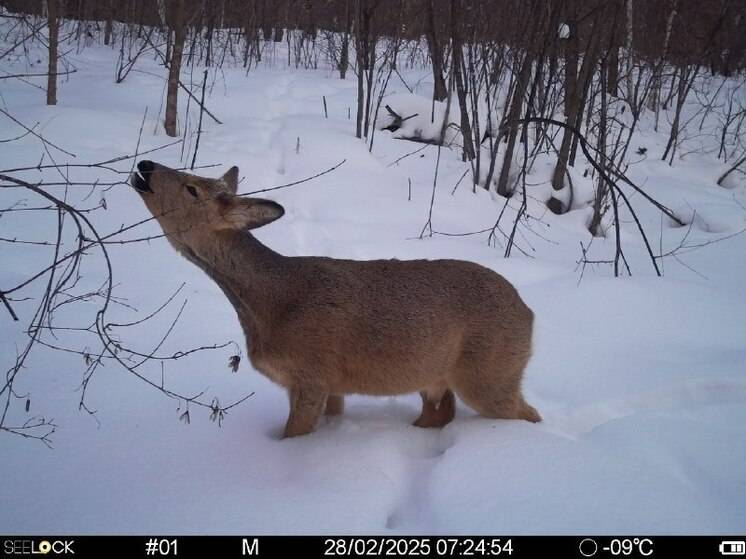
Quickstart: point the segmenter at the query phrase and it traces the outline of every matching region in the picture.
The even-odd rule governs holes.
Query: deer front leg
[[[326,402],[325,415],[330,416],[337,416],[342,414],[344,410],[344,396],[339,394],[330,394],[328,397]]]
[[[324,390],[314,387],[298,387],[289,389],[290,410],[284,433],[283,438],[293,437],[307,434],[313,431],[319,418],[321,415],[328,395]]]

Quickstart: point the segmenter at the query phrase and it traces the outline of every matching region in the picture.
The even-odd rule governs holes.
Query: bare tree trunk
[[[464,160],[472,161],[476,155],[472,141],[472,133],[469,116],[467,108],[467,93],[462,69],[463,67],[463,56],[462,41],[459,26],[459,14],[463,8],[461,0],[451,0],[452,51],[452,66],[455,77],[456,87],[459,102],[460,112],[460,126],[463,143],[463,156]]]
[[[677,13],[678,4],[678,0],[673,0],[671,10],[669,13],[666,24],[666,30],[661,57],[653,69],[653,75],[651,88],[651,92],[649,98],[649,107],[655,114],[655,120],[654,131],[658,131],[660,104],[660,98],[662,83],[662,72],[667,57],[674,20]]]
[[[606,59],[601,59],[601,86],[600,90],[601,102],[597,143],[597,147],[599,155],[599,163],[605,168],[607,167],[606,158],[607,124],[607,89],[604,82]],[[607,196],[609,186],[603,175],[599,172],[598,183],[593,208],[593,214],[589,228],[592,235],[597,237],[603,236],[603,232],[601,228],[601,222],[605,212],[605,203]]]
[[[669,165],[672,165],[675,151],[677,146],[680,128],[681,113],[689,93],[699,72],[699,65],[696,65],[692,68],[688,66],[683,68],[680,73],[674,119],[672,123],[670,135],[663,155],[661,159],[665,161],[669,156],[670,153]]]
[[[264,41],[268,41],[272,40],[272,32],[273,28],[271,19],[268,12],[267,4],[267,0],[262,0],[261,19],[260,24],[262,31]],[[256,5],[256,2],[253,4]]]
[[[48,52],[49,56],[48,69],[47,92],[47,105],[57,105],[57,67],[58,49],[59,25],[58,0],[47,0],[49,39]]]
[[[551,92],[553,88],[552,84],[557,69],[558,61],[557,50],[553,42],[550,42],[549,49],[549,57],[548,68],[546,74],[546,84],[540,95],[539,99],[538,116],[545,117],[547,107],[550,103]],[[535,143],[538,145],[550,140],[546,133],[546,129],[542,124],[537,122],[535,130]]]
[[[113,23],[114,11],[115,7],[114,4],[114,0],[109,0],[105,28],[104,44],[108,46],[111,42],[112,33],[113,29]]]
[[[509,174],[511,166],[518,132],[518,128],[517,124],[520,118],[528,82],[533,64],[533,60],[530,54],[526,52],[523,59],[521,69],[513,89],[509,114],[506,120],[509,127],[506,149],[503,159],[503,163],[497,185],[497,193],[503,196],[510,196],[510,191],[508,187]]]
[[[570,127],[577,127],[581,120],[585,102],[586,93],[592,79],[592,71],[597,55],[599,34],[597,19],[593,26],[587,47],[584,55],[578,80],[579,85],[583,88],[581,92],[576,92],[569,100],[567,123]],[[568,163],[571,159],[571,149],[577,139],[572,131],[566,128],[563,133],[562,143],[558,155],[558,160],[553,174],[552,185],[555,192],[564,189],[564,181],[567,170]],[[550,210],[558,214],[565,213],[568,209],[558,198],[552,197],[547,204]]]
[[[672,3],[671,10],[667,19],[665,36],[662,55],[664,59],[667,57],[670,43],[670,39],[672,31],[675,18],[677,14],[678,6],[678,0],[673,0]]]
[[[244,29],[245,41],[243,57],[243,66],[247,68],[253,49],[256,49],[257,57],[260,57],[261,51],[258,44],[257,15],[257,3],[253,2],[250,7],[246,11],[246,17]]]
[[[167,16],[166,0],[157,0],[157,9],[161,26],[165,29],[168,27]]]
[[[367,139],[369,135],[373,90],[373,83],[375,66],[376,38],[369,33],[368,36],[368,41],[366,68],[367,73],[366,76],[367,80],[366,91],[365,116],[364,135]],[[366,28],[370,29],[369,24]]]
[[[164,61],[164,65],[169,66],[172,54],[171,51],[173,44],[173,33],[171,28],[168,23],[167,17],[166,0],[157,0],[157,8],[160,24],[166,38],[166,45]]]
[[[438,40],[435,25],[435,20],[433,0],[427,0],[426,5],[426,37],[429,51],[432,62],[434,85],[433,99],[437,101],[441,101],[445,100],[448,94],[446,83],[444,77],[443,49]]]
[[[627,100],[630,105],[633,101],[634,93],[633,62],[633,57],[632,53],[633,45],[633,30],[634,26],[633,9],[633,0],[626,0],[626,54],[627,60],[626,65],[627,77],[626,81],[627,89]]]
[[[345,30],[342,39],[342,43],[339,64],[340,79],[345,79],[347,70],[349,65],[349,45],[352,23],[351,11],[350,6],[350,1],[345,2],[346,9],[345,10]]]
[[[612,45],[609,51],[608,61],[606,65],[607,67],[607,79],[606,83],[607,87],[607,93],[612,96],[616,97],[618,93],[619,63],[619,49],[616,41],[612,40]]]
[[[164,126],[167,135],[173,137],[177,135],[176,127],[179,79],[186,32],[184,21],[184,6],[185,0],[175,0],[173,4],[173,13],[170,21],[174,31],[174,38],[173,49],[169,69],[166,110]]]
[[[553,40],[559,21],[560,13],[557,5],[551,6],[546,10],[539,1],[533,5],[539,9],[533,9],[532,26],[526,29],[529,44],[535,48],[525,50],[516,82],[513,87],[510,108],[505,123],[508,130],[507,135],[507,143],[497,187],[498,194],[505,196],[511,196],[512,190],[508,184],[510,171],[519,128],[519,123],[525,99],[526,111],[526,118],[530,117],[535,105],[536,94],[542,75],[541,69],[550,44]],[[528,126],[525,122],[520,128],[520,140],[526,147],[528,140]],[[529,80],[535,67],[536,70],[529,92]]]
[[[358,6],[357,21],[355,37],[357,68],[357,102],[356,125],[356,138],[362,138],[362,131],[364,107],[364,91],[365,87],[364,76],[364,69],[367,62],[367,52],[364,51],[368,40],[368,31],[365,25],[365,21],[363,3],[367,0],[358,0]]]
[[[317,35],[317,27],[315,21],[312,0],[304,0],[302,8],[302,20],[303,18],[302,28],[304,35],[312,39],[315,39]]]
[[[289,7],[289,2],[285,2],[283,6],[281,2],[274,2],[277,6],[277,17],[275,18],[274,33],[274,42],[279,43],[283,41],[285,28],[290,28],[289,21],[288,13]],[[280,18],[280,7],[284,7],[284,18],[282,21]]]
[[[356,125],[356,138],[362,138],[362,129],[364,105],[364,82],[362,69],[359,69],[357,76],[357,102]],[[357,60],[360,60],[359,56]]]
[[[372,3],[368,0],[359,0],[355,38],[358,82],[357,99],[356,134],[357,138],[368,137],[371,123],[371,111],[373,95],[373,82],[375,70],[377,33],[372,29],[373,14],[377,3]]]
[[[590,60],[589,66],[582,65],[579,77],[577,94],[578,102],[577,106],[578,110],[576,115],[575,126],[580,128],[584,112],[588,103],[588,96],[592,89],[594,81],[594,71],[595,65],[598,60],[600,45],[600,40],[604,33],[603,29],[599,32],[594,32],[592,35],[598,39],[595,43],[592,39],[584,54],[584,63],[587,56]],[[579,138],[577,134],[572,134],[571,147],[569,157],[569,166],[574,166],[578,148]],[[588,107],[586,128],[590,128],[590,119],[593,113],[593,106],[595,99],[595,91],[590,100],[590,106]]]
[[[212,48],[214,28],[214,21],[215,17],[214,8],[214,4],[210,3],[206,8],[210,11],[207,15],[207,28],[205,33],[207,41],[206,42],[206,59],[205,66],[210,67],[213,62]]]
[[[577,84],[579,45],[577,34],[577,26],[574,20],[566,23],[570,30],[570,34],[565,44],[565,84],[564,111],[565,117],[569,116],[570,107],[576,94]]]

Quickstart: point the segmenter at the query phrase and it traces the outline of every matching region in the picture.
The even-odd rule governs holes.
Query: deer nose
[[[155,165],[152,161],[146,160],[142,160],[137,165],[138,169],[145,179],[148,180],[148,175],[153,172]]]
[[[140,193],[148,192],[152,193],[153,191],[150,185],[150,176],[154,169],[155,165],[152,161],[144,160],[139,162],[137,166],[138,172],[132,174],[130,178],[130,184]]]

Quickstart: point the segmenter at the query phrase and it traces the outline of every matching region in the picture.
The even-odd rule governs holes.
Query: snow
[[[220,428],[208,419],[209,411],[193,408],[189,425],[178,421],[177,403],[110,362],[96,373],[85,398],[96,418],[78,409],[83,358],[38,347],[17,381],[16,392],[30,394],[31,412],[15,405],[10,415],[18,423],[37,413],[55,418],[54,448],[4,433],[0,434],[0,527],[4,533],[318,533],[677,534],[738,533],[746,526],[746,391],[745,262],[746,186],[718,187],[715,183],[723,167],[708,153],[676,160],[673,168],[658,160],[666,139],[643,121],[639,139],[651,155],[628,170],[632,179],[695,226],[673,227],[637,195],[632,198],[655,245],[664,251],[726,239],[661,261],[665,277],[656,278],[630,216],[623,215],[622,237],[634,276],[615,279],[609,266],[579,266],[580,244],[589,245],[586,206],[559,217],[541,210],[552,166],[540,160],[529,180],[531,220],[515,241],[530,256],[487,244],[487,235],[418,237],[428,215],[437,147],[394,162],[420,146],[378,130],[372,154],[354,135],[355,79],[341,81],[333,70],[286,70],[281,52],[275,62],[250,71],[224,66],[206,102],[224,125],[206,118],[197,161],[205,175],[219,176],[235,163],[241,170],[240,193],[288,183],[346,162],[333,172],[301,185],[264,194],[285,206],[286,216],[255,234],[278,252],[352,258],[461,258],[489,266],[512,281],[536,315],[535,354],[526,371],[525,393],[545,418],[541,424],[483,419],[459,402],[456,420],[441,430],[423,430],[409,425],[419,414],[419,397],[376,398],[350,397],[343,417],[324,420],[314,434],[290,440],[279,439],[288,409],[286,394],[243,361],[237,374],[226,366],[234,346],[165,364],[166,385],[183,393],[207,392],[224,402],[254,392],[252,397],[229,412]],[[116,51],[96,46],[68,55],[79,71],[60,81],[57,107],[44,106],[44,93],[16,80],[2,80],[2,107],[77,158],[50,150],[57,162],[93,162],[132,152],[147,107],[140,152],[168,142],[160,124],[165,71],[152,60],[142,60],[123,84],[112,83]],[[128,345],[148,352],[167,329],[183,300],[187,305],[163,352],[233,340],[244,346],[233,309],[208,278],[161,240],[110,246],[118,294],[132,307],[113,306],[110,321],[134,321],[153,311],[184,282],[185,288],[155,322],[121,332]],[[456,148],[442,152],[433,216],[434,231],[455,234],[491,228],[506,201],[480,189],[474,193],[467,179],[451,194],[465,167]],[[104,233],[148,216],[138,196],[123,184],[106,189],[72,188],[67,199],[84,208],[105,197],[108,209],[90,214]],[[14,285],[48,260],[48,247],[1,243],[0,287]],[[56,228],[55,218],[39,212],[15,212],[0,218],[0,236],[47,240]],[[36,164],[43,150],[37,139],[29,137],[2,145],[0,169]],[[26,338],[20,327],[0,308],[0,364],[7,370]],[[430,107],[393,85],[386,102],[406,116]],[[83,304],[57,317],[80,325],[93,317],[95,304]],[[593,239],[589,259],[613,257],[614,239]],[[85,281],[93,285],[105,278],[101,257],[91,253]],[[39,201],[16,189],[0,189],[0,208],[24,196],[32,207]],[[159,163],[180,166],[179,145],[152,154]],[[76,180],[113,180],[101,171],[69,170]],[[0,139],[19,135],[19,128],[0,115]],[[426,79],[429,69],[401,69],[409,82]],[[134,230],[128,239],[159,233],[153,222]],[[573,170],[573,181],[587,197],[592,182]],[[34,301],[18,301],[15,311],[28,320]],[[55,173],[33,171],[15,176],[53,180]],[[92,344],[95,340],[59,333],[68,343]],[[512,199],[503,226],[511,223],[519,202]],[[160,366],[142,371],[159,382]],[[126,172],[133,162],[124,160],[115,167]],[[329,118],[324,117],[321,95],[327,98]]]
[[[382,130],[393,123],[394,117],[385,110],[387,105],[404,120],[400,127],[390,135],[395,138],[415,139],[433,141],[439,141],[446,116],[447,106],[446,102],[434,101],[430,98],[408,93],[394,93],[387,96],[383,99],[376,124],[377,129]],[[445,144],[450,146],[460,135],[458,129],[446,128]],[[452,103],[448,119],[449,123],[458,123],[458,105]]]

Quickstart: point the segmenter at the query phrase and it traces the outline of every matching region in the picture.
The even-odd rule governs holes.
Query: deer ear
[[[222,206],[221,211],[222,222],[218,228],[221,229],[233,229],[237,230],[252,229],[260,227],[278,219],[284,215],[284,208],[280,205],[272,201],[258,198],[247,198],[233,197],[228,200],[222,199],[218,199],[218,203]]]
[[[231,193],[235,194],[237,192],[238,180],[239,168],[236,166],[232,166],[221,178]]]

